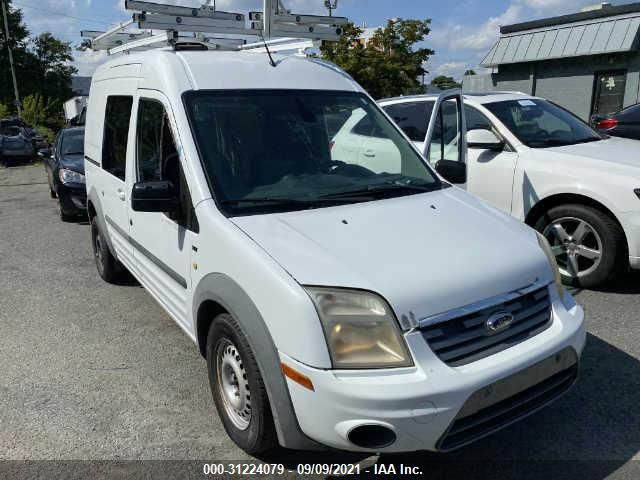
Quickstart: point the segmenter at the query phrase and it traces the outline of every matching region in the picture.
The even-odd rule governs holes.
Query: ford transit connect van
[[[100,67],[94,75],[88,104],[85,147],[88,206],[96,265],[104,281],[115,281],[124,268],[130,271],[194,342],[206,361],[215,406],[228,434],[242,449],[254,454],[279,445],[296,449],[332,448],[366,452],[446,451],[465,445],[534,412],[564,393],[575,381],[585,338],[583,311],[561,285],[554,257],[547,242],[530,228],[444,181],[365,91],[340,69],[315,58],[274,55],[274,68],[263,53],[184,51],[167,48],[121,56]],[[465,154],[462,98],[453,92],[439,97],[431,120],[455,104],[456,130],[448,132],[460,156]],[[376,155],[371,146],[383,141],[385,155]]]

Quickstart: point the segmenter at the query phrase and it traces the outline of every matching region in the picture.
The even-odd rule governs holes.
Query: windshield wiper
[[[320,197],[329,199],[351,197],[370,196],[375,194],[402,191],[417,193],[431,192],[440,188],[440,185],[434,184],[433,186],[409,184],[410,183],[389,182],[389,183],[369,185],[365,188],[323,195]]]
[[[339,203],[347,203],[353,201],[361,201],[361,198],[318,198],[305,200],[301,199],[284,198],[266,197],[261,198],[250,198],[225,200],[220,203],[227,205],[253,204],[258,205],[269,205],[282,207],[286,207],[290,206],[295,207],[312,207],[320,205]]]

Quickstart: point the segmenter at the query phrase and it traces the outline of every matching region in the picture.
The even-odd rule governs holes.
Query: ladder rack
[[[264,10],[260,12],[249,12],[249,27],[246,16],[241,13],[219,11],[213,6],[208,4],[195,8],[155,3],[137,0],[125,0],[125,9],[135,11],[131,19],[105,32],[87,31],[81,32],[84,39],[83,47],[95,50],[106,50],[110,55],[163,46],[170,46],[176,49],[185,48],[198,48],[210,50],[251,50],[260,51],[266,48],[265,44],[274,46],[274,51],[298,49],[303,50],[315,44],[309,41],[337,41],[349,19],[341,17],[293,14],[283,6],[282,0],[264,0]],[[247,44],[247,37],[256,37],[264,42]],[[141,32],[131,33],[124,31],[135,25]],[[205,34],[223,35],[223,37],[212,37]],[[243,38],[232,38],[240,34]]]

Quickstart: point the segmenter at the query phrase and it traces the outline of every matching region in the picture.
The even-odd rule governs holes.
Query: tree
[[[45,125],[51,128],[61,126],[60,116],[62,103],[72,95],[71,84],[71,76],[77,72],[72,64],[73,58],[70,44],[62,42],[54,37],[51,33],[44,33],[30,40],[29,33],[24,23],[21,10],[13,8],[11,4],[12,0],[6,0],[8,4],[8,14],[10,37],[9,43],[13,51],[20,93],[22,100],[31,95],[40,95],[42,103],[52,108],[57,104],[58,112],[51,111]],[[11,106],[11,110],[15,111],[13,88],[10,72],[8,68],[7,42],[3,33],[0,33],[0,102]]]
[[[375,98],[398,96],[421,88],[420,79],[426,72],[424,65],[434,51],[427,48],[415,48],[416,44],[423,41],[429,33],[431,20],[410,20],[396,19],[388,21],[386,26],[377,30],[366,43],[362,38],[363,30],[353,24],[346,25],[338,42],[324,42],[320,50],[324,58],[338,65],[348,73],[366,90]]]
[[[441,75],[436,77],[431,81],[431,85],[435,86],[442,90],[446,90],[450,89],[461,88],[461,84],[455,81],[452,77]]]
[[[10,111],[8,107],[5,104],[1,103],[0,104],[0,119],[3,119],[8,117],[10,113]]]

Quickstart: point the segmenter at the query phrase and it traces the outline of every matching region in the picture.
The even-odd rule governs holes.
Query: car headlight
[[[565,289],[562,283],[562,279],[555,256],[548,241],[543,235],[538,232],[536,232],[539,244],[541,248],[546,255],[554,275],[554,281],[560,297],[561,299],[564,297],[564,293]]]
[[[388,368],[413,366],[412,360],[396,319],[389,305],[378,295],[368,292],[335,288],[305,287],[315,305],[325,332],[326,339],[334,368]]]
[[[76,183],[81,184],[85,184],[85,176],[77,172],[65,169],[59,169],[59,177],[60,181],[64,184]]]

